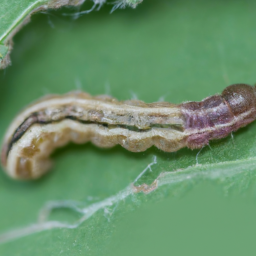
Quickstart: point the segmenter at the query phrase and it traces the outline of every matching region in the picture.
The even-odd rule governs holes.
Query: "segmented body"
[[[93,97],[83,92],[74,92],[62,96],[54,95],[43,98],[28,107],[18,115],[11,125],[5,137],[2,152],[2,163],[9,175],[15,178],[22,179],[38,178],[50,168],[49,156],[56,147],[60,147],[71,141],[75,143],[83,143],[90,141],[100,147],[111,147],[118,144],[131,151],[136,152],[143,151],[154,145],[164,151],[172,152],[184,147],[188,147],[192,149],[199,148],[208,144],[209,140],[222,138],[241,127],[255,120],[256,116],[256,104],[255,87],[243,84],[238,84],[227,87],[221,94],[209,97],[200,102],[188,102],[177,105],[165,102],[148,104],[135,100],[120,102],[113,98],[106,96]]]

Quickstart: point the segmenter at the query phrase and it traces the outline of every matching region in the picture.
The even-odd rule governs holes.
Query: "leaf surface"
[[[6,68],[11,62],[10,58],[10,54],[12,49],[12,38],[24,25],[30,21],[31,15],[37,12],[42,11],[46,12],[50,9],[56,9],[61,7],[74,6],[79,6],[83,4],[86,0],[2,0],[1,4],[0,13],[0,69]],[[114,2],[113,10],[120,8],[124,8],[128,6],[135,8],[143,0],[121,0]],[[93,0],[93,6],[91,9],[83,11],[83,13],[79,13],[79,8],[77,9],[76,16],[72,17],[77,18],[84,13],[88,13],[93,10],[98,6],[100,8],[107,0]]]
[[[255,181],[256,125],[253,123],[224,139],[211,142],[209,147],[204,147],[201,151],[185,149],[172,153],[164,153],[154,147],[142,153],[129,152],[119,146],[107,150],[98,148],[89,143],[84,145],[70,145],[53,153],[54,165],[50,173],[38,181],[22,182],[10,180],[2,171],[0,175],[0,223],[1,239],[6,238],[6,232],[12,229],[22,231],[22,237],[0,245],[0,255],[132,255],[162,255],[166,254],[183,255],[253,255],[255,244]],[[175,103],[191,100],[198,101],[208,96],[221,92],[227,85],[240,82],[254,84],[256,66],[254,52],[256,43],[254,1],[153,1],[148,0],[134,10],[126,9],[110,14],[112,6],[105,6],[99,11],[82,16],[76,20],[69,16],[63,16],[65,9],[34,15],[31,22],[14,37],[15,46],[12,55],[12,66],[0,72],[1,108],[1,137],[15,115],[22,107],[45,94],[66,92],[81,89],[93,95],[109,94],[121,100],[137,97],[147,103],[163,99]],[[31,224],[37,223],[38,213],[47,202],[56,202],[49,205],[55,207],[48,217],[49,223],[61,223],[74,228],[54,228],[24,236],[24,228],[31,232]],[[153,161],[155,156],[156,161],[134,185],[151,184],[157,179],[157,186],[150,194],[134,193],[130,186],[139,174]],[[74,227],[87,213],[89,217]],[[89,2],[80,11],[89,9]]]

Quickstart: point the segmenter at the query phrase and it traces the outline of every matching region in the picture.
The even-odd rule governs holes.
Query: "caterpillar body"
[[[184,147],[192,149],[200,148],[208,144],[210,140],[224,138],[232,132],[250,123],[256,119],[256,88],[245,84],[234,84],[226,88],[221,95],[216,95],[206,98],[200,102],[187,102],[175,105],[167,102],[159,102],[147,104],[139,100],[118,101],[114,98],[104,95],[93,97],[83,92],[73,92],[63,95],[50,95],[35,102],[22,111],[14,120],[7,131],[1,153],[2,164],[8,175],[17,179],[34,179],[39,177],[51,168],[50,155],[55,148],[63,146],[70,142],[79,143],[85,143],[89,141],[98,146],[108,148],[118,144],[131,151],[138,152],[144,151],[151,146],[155,146],[166,152],[172,152]]]

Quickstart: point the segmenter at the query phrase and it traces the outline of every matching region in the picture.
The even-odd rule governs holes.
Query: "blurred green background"
[[[190,100],[199,100],[222,91],[229,84],[241,82],[255,84],[256,56],[255,1],[233,1],[145,0],[135,9],[118,10],[110,14],[112,6],[106,5],[99,11],[95,11],[76,20],[69,16],[63,16],[63,13],[76,13],[76,9],[63,9],[34,15],[31,22],[16,35],[14,49],[11,55],[12,66],[0,72],[0,121],[1,137],[18,111],[32,101],[46,94],[61,93],[81,89],[91,94],[109,94],[121,100],[137,97],[147,103],[163,99],[175,103]],[[247,173],[244,164],[250,158],[254,159],[256,152],[256,123],[234,133],[234,141],[230,137],[210,144],[202,150],[198,157],[199,164],[208,164],[214,166],[218,163],[232,161],[244,171],[238,176],[232,178],[232,166],[222,172],[231,172],[231,178],[224,182],[199,179],[194,182],[184,180],[174,186],[165,185],[148,195],[140,194],[131,196],[109,209],[110,214],[100,210],[76,229],[54,229],[35,234],[0,245],[0,255],[6,256],[27,255],[191,255],[254,255],[256,228],[255,180],[256,166]],[[37,181],[28,182],[12,181],[1,171],[0,176],[0,232],[34,223],[37,219],[37,213],[48,200],[74,200],[84,206],[100,201],[119,192],[132,182],[156,155],[158,163],[152,167],[153,172],[147,172],[139,183],[151,183],[162,171],[173,171],[195,165],[198,150],[183,149],[174,153],[164,153],[154,147],[142,153],[131,153],[118,146],[112,149],[100,149],[89,143],[85,145],[70,145],[54,152],[54,166],[49,174]],[[77,214],[65,209],[53,211],[51,219],[73,222],[78,218]],[[82,10],[90,8],[91,2],[84,4]]]

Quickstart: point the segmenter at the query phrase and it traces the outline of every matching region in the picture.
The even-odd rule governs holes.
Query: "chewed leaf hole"
[[[81,211],[76,205],[71,202],[67,201],[63,201],[59,202],[58,201],[54,202],[50,202],[42,208],[38,218],[39,222],[52,221],[57,221],[72,225],[74,223],[78,221],[82,216],[83,215]]]

